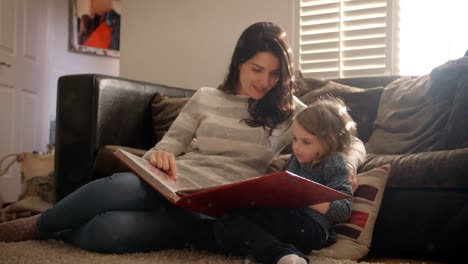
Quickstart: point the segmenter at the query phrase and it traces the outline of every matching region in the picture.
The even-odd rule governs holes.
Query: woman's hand
[[[175,158],[173,154],[169,152],[163,151],[157,150],[159,151],[155,151],[151,152],[148,158],[149,162],[154,166],[166,172],[174,181],[177,180],[177,169],[175,161]]]

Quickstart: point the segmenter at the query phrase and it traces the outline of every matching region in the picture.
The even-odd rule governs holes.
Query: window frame
[[[293,0],[293,46],[295,61],[295,68],[301,71],[305,78],[323,78],[327,79],[336,78],[347,78],[358,77],[377,76],[400,75],[399,62],[399,0],[385,0],[386,4],[385,27],[385,50],[383,54],[385,62],[384,63],[384,69],[377,72],[377,73],[363,69],[361,74],[354,74],[348,70],[348,74],[345,73],[346,69],[342,63],[347,60],[342,55],[345,49],[343,45],[344,38],[340,37],[339,41],[339,51],[340,55],[338,59],[339,64],[337,74],[333,76],[325,74],[322,76],[318,73],[310,73],[303,71],[301,66],[302,62],[301,52],[302,48],[301,37],[301,23],[302,19],[301,14],[301,3],[309,0]],[[337,0],[340,4],[340,24],[343,24],[343,6],[344,2],[351,3],[369,2],[369,0]],[[343,31],[340,30],[340,36],[341,36]]]

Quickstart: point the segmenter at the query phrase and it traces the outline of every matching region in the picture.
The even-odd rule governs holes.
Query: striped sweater
[[[146,153],[144,157],[147,157],[150,151],[163,150],[173,153],[176,157],[178,173],[192,177],[209,177],[213,183],[224,183],[228,181],[237,181],[259,176],[264,174],[273,158],[291,141],[291,121],[284,122],[274,130],[271,136],[261,127],[251,127],[241,120],[249,117],[248,108],[248,96],[228,94],[215,88],[204,87],[197,90],[182,110],[162,140]],[[294,96],[294,102],[297,112],[306,106]],[[195,137],[196,142],[190,151],[185,151]]]

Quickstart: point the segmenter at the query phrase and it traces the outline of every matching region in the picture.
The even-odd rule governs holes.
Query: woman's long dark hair
[[[244,120],[249,126],[254,127],[261,126],[268,131],[270,135],[277,126],[287,120],[291,119],[294,113],[293,94],[296,88],[294,81],[292,51],[287,41],[285,32],[278,26],[270,22],[258,22],[248,27],[241,35],[234,50],[229,68],[228,74],[219,89],[232,94],[236,94],[236,89],[239,82],[239,70],[240,66],[259,52],[271,52],[280,60],[280,70],[279,79],[273,87],[264,97],[257,101],[251,98],[249,102],[248,110],[250,117]]]

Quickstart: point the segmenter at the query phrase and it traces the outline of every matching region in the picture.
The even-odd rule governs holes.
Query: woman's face
[[[293,121],[292,130],[293,144],[292,147],[294,153],[297,159],[300,163],[310,163],[313,161],[318,159],[324,152],[324,148],[321,141],[314,135],[305,130],[297,121]]]
[[[280,75],[280,60],[271,52],[258,52],[257,54],[239,66],[239,81],[236,90],[238,95],[246,95],[256,100],[260,100],[262,98],[271,90],[278,80]]]

